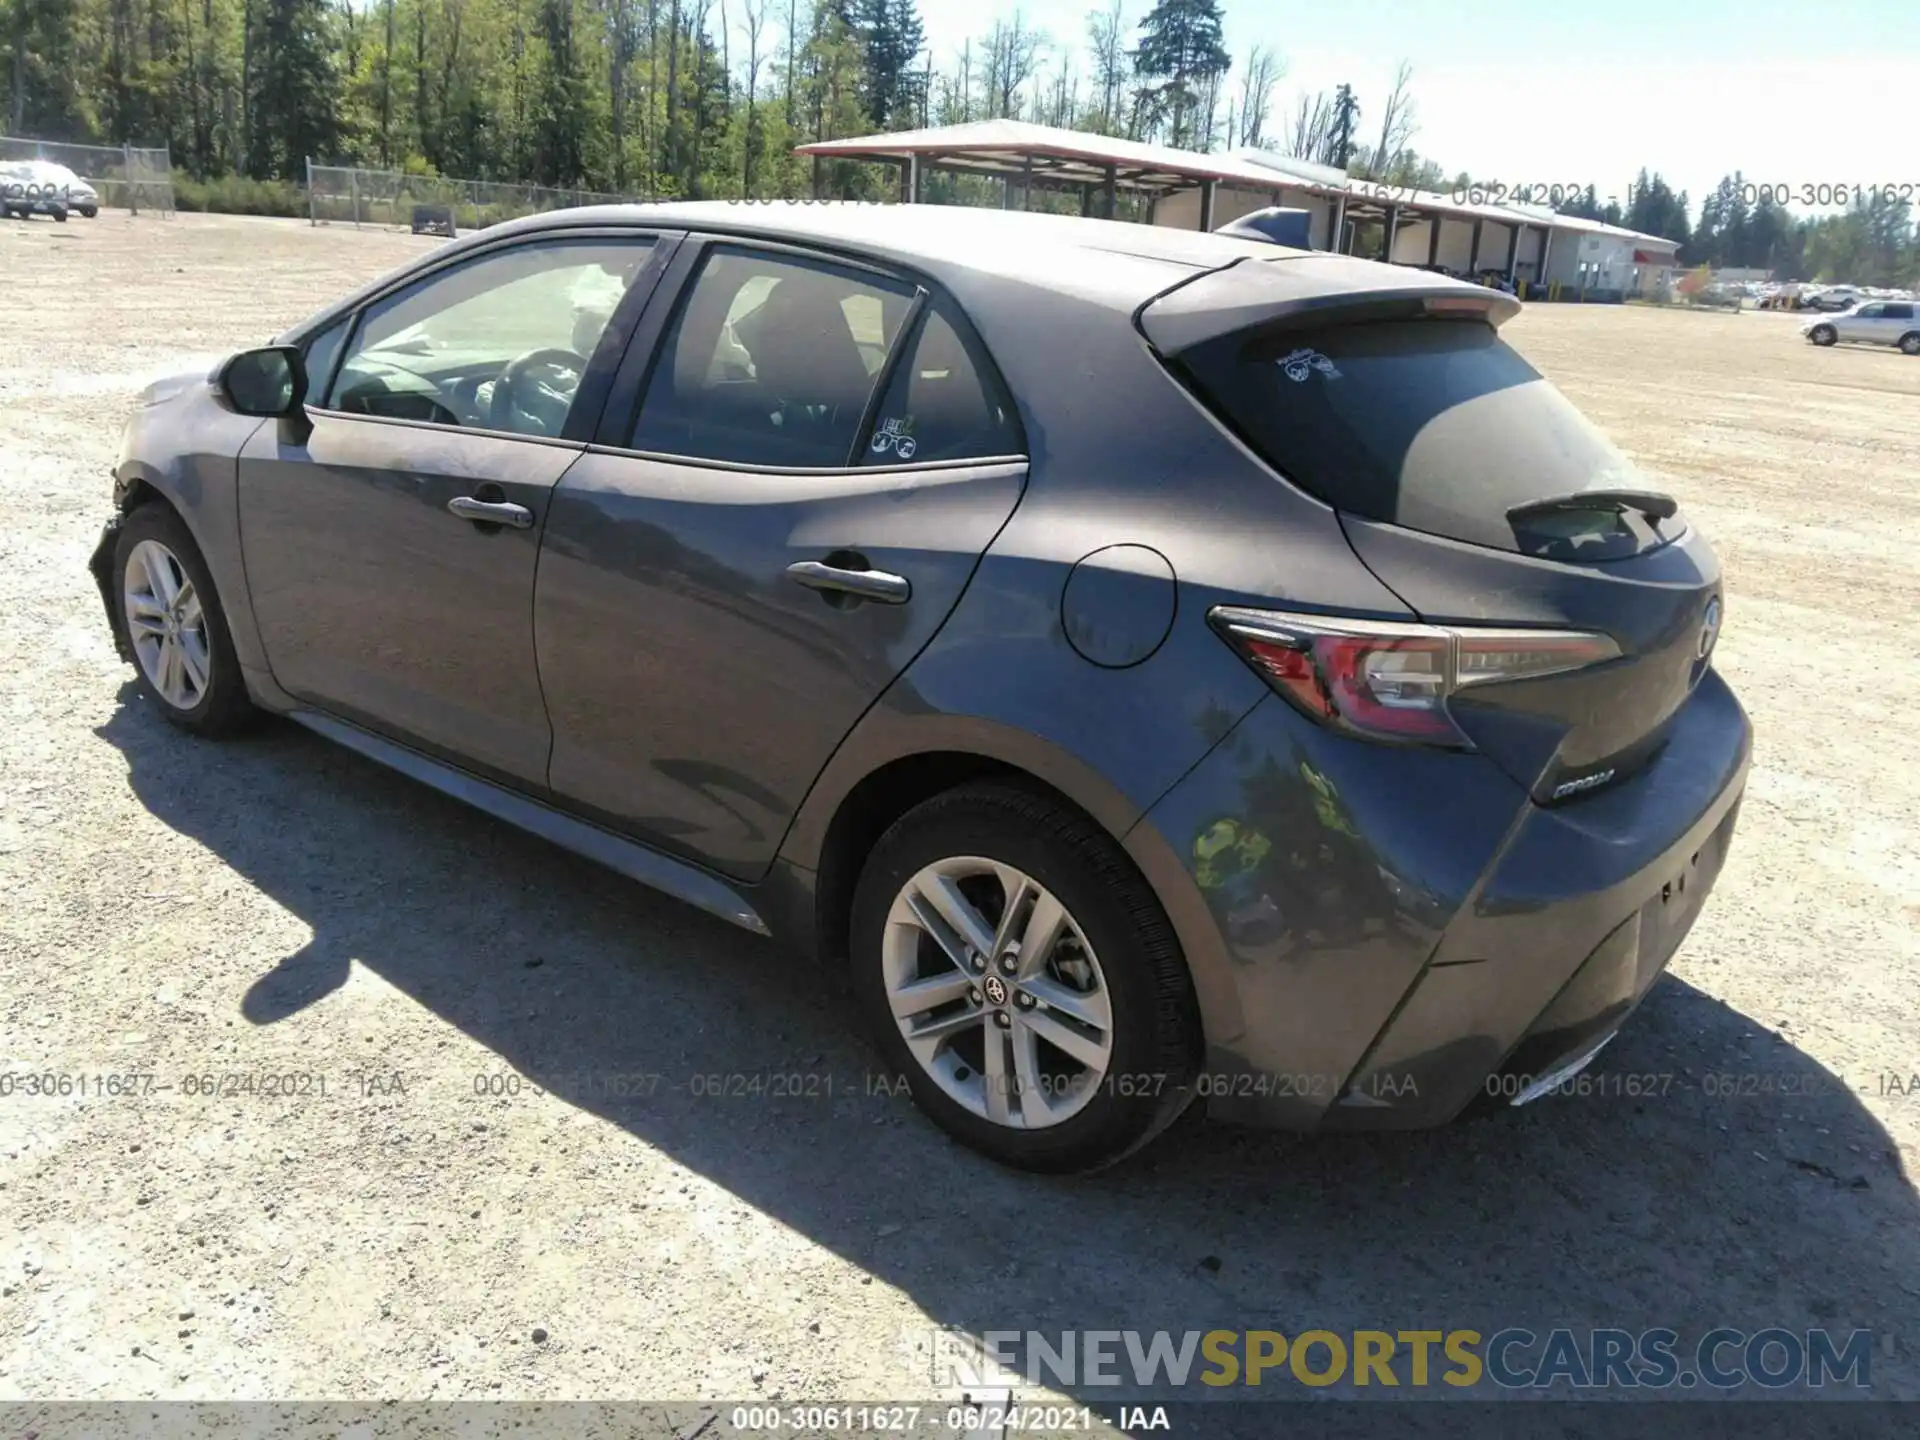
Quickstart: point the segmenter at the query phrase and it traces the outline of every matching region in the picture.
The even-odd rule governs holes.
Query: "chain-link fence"
[[[0,136],[0,162],[37,161],[65,166],[96,192],[98,206],[166,214],[174,213],[171,159],[168,148],[111,147],[46,141],[22,137]],[[75,208],[84,210],[84,204],[76,203]]]
[[[631,201],[635,197],[524,184],[416,176],[399,172],[321,165],[307,162],[307,187],[311,222],[412,228],[415,206],[444,207],[459,230],[474,230],[520,216],[557,209]]]

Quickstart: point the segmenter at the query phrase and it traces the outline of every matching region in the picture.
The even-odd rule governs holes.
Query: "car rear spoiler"
[[[1497,328],[1523,308],[1516,297],[1441,275],[1337,255],[1321,253],[1260,258],[1245,257],[1182,282],[1149,301],[1136,314],[1136,325],[1159,353],[1170,358],[1207,341],[1248,329],[1271,330],[1397,319],[1471,316]]]

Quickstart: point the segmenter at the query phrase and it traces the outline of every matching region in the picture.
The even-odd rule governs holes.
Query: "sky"
[[[1410,61],[1418,127],[1411,144],[1446,170],[1511,185],[1594,185],[1602,199],[1624,193],[1642,164],[1658,171],[1694,201],[1736,168],[1751,182],[1779,185],[1907,185],[1920,205],[1920,125],[1912,108],[1920,87],[1920,0],[1607,0],[1595,5],[1553,0],[1223,0],[1227,44],[1239,69],[1250,46],[1261,43],[1279,52],[1288,71],[1275,90],[1270,136],[1303,95],[1351,82],[1362,103],[1361,136],[1370,143],[1399,61]],[[937,69],[954,69],[961,43],[1014,13],[1016,0],[919,0]],[[1017,0],[1025,23],[1048,34],[1054,67],[1070,58],[1075,74],[1086,75],[1086,13],[1109,0]],[[1135,26],[1152,0],[1124,0],[1125,19]]]

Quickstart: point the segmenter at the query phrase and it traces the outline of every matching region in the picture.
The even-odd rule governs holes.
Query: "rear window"
[[[1182,357],[1199,389],[1269,462],[1302,488],[1351,514],[1482,545],[1565,559],[1614,559],[1656,547],[1681,529],[1678,519],[1661,522],[1610,507],[1564,510],[1512,523],[1506,512],[1525,503],[1592,489],[1647,489],[1650,484],[1617,448],[1489,326],[1478,321],[1429,319],[1238,334],[1197,347]]]

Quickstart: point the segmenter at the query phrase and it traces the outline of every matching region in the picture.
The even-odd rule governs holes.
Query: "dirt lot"
[[[1001,1172],[946,1143],[901,1100],[864,1091],[868,1057],[827,987],[788,957],[283,725],[230,747],[183,739],[144,707],[112,648],[86,568],[129,400],[144,379],[258,340],[431,242],[277,221],[112,219],[0,226],[0,894],[0,1074],[152,1075],[154,1093],[0,1096],[0,1398],[159,1397],[894,1398],[925,1393],[928,1328],[1300,1329],[1610,1326],[1875,1329],[1874,1389],[1920,1398],[1920,1214],[1908,1175],[1919,1149],[1920,775],[1920,360],[1804,345],[1789,317],[1535,307],[1511,326],[1517,344],[1678,494],[1724,557],[1731,599],[1719,659],[1755,718],[1758,752],[1741,828],[1718,892],[1673,970],[1602,1063],[1607,1076],[1657,1076],[1652,1095],[1568,1097],[1427,1134],[1316,1142],[1188,1124],[1135,1163],[1090,1180],[1048,1183]],[[831,1077],[832,1096],[712,1099],[698,1077],[777,1070]],[[193,1095],[197,1075],[313,1076],[296,1098]],[[574,1079],[657,1074],[651,1096]]]

